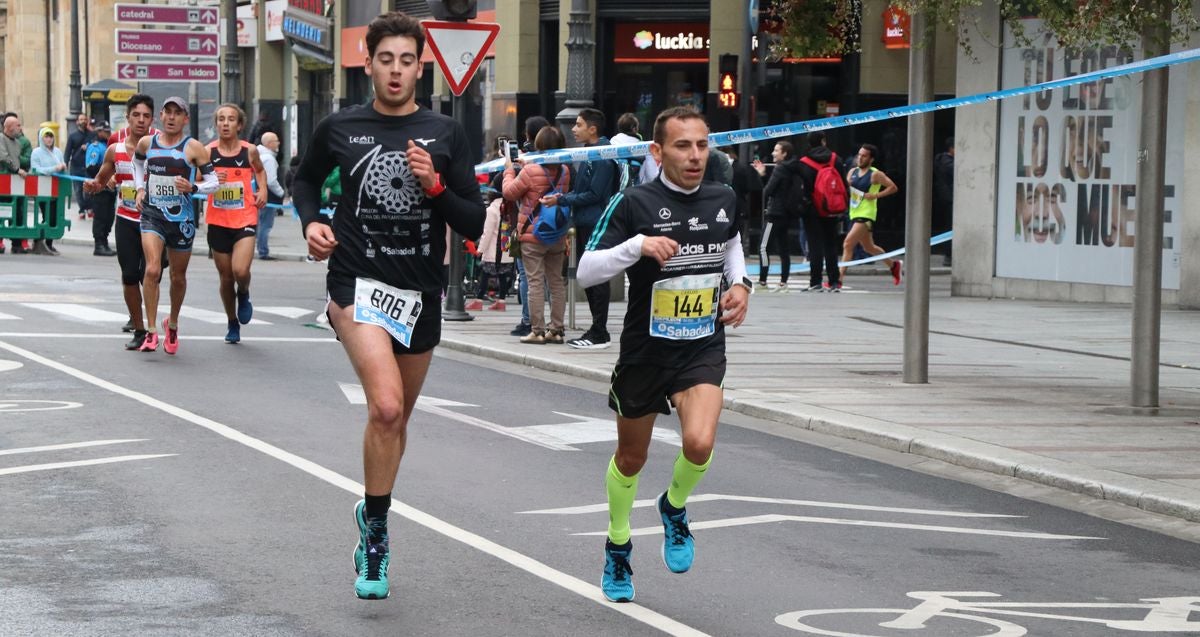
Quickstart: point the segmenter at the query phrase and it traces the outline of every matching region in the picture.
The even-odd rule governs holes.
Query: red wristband
[[[442,194],[445,190],[445,187],[442,181],[441,175],[437,173],[435,184],[430,188],[424,190],[425,195],[429,198],[435,198]]]

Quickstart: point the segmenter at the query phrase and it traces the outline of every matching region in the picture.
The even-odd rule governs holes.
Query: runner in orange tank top
[[[208,242],[219,276],[219,293],[228,319],[228,331],[224,341],[232,344],[240,342],[240,326],[249,323],[252,317],[253,307],[249,297],[250,271],[254,249],[259,209],[267,203],[266,173],[255,146],[239,139],[247,118],[241,108],[233,104],[223,104],[217,109],[214,119],[219,138],[208,145],[211,158],[220,186],[216,192],[209,196],[206,211],[208,227]]]

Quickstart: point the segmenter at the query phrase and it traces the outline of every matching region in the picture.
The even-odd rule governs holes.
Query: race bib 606
[[[719,303],[720,273],[701,275],[687,275],[656,282],[653,286],[649,332],[651,336],[675,340],[692,340],[706,337],[715,333],[715,325]]]
[[[422,308],[421,293],[413,290],[403,290],[366,278],[356,278],[354,316],[355,322],[377,325],[383,328],[399,342],[406,347],[410,346],[412,333]]]

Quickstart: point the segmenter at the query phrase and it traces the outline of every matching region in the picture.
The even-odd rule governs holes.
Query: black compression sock
[[[391,493],[383,495],[373,495],[365,494],[365,516],[368,523],[374,520],[381,520],[386,526],[386,521],[391,499]]]

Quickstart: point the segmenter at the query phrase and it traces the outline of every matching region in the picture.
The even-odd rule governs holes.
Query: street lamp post
[[[79,24],[78,15],[79,11],[78,0],[71,0],[71,69],[69,77],[69,107],[72,120],[82,111],[82,96],[81,91],[82,87],[79,60]]]
[[[237,0],[224,0],[223,4],[226,18],[226,37],[224,63],[224,94],[226,102],[240,105],[241,101],[240,90],[240,60],[238,51],[237,32]]]
[[[590,0],[572,0],[569,22],[569,36],[565,45],[568,50],[567,85],[567,97],[564,109],[557,114],[556,119],[569,145],[575,144],[574,135],[571,130],[580,111],[593,105],[591,98],[594,88],[594,50],[595,44],[592,33]]]

